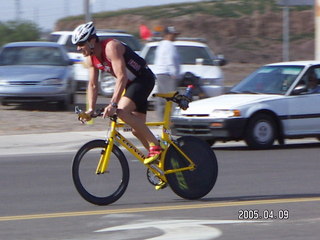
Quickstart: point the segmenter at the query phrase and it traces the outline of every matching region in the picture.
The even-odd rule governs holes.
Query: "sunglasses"
[[[80,42],[76,45],[79,47],[83,47],[86,43],[87,42]]]

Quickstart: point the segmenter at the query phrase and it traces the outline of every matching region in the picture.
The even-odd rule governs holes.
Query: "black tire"
[[[213,151],[207,143],[195,137],[189,136],[185,136],[176,140],[176,144],[180,147],[187,156],[191,158],[196,165],[196,169],[192,171],[185,171],[169,174],[166,176],[170,187],[177,195],[183,198],[192,200],[202,198],[210,192],[215,185],[218,173],[218,166],[216,157]],[[164,166],[165,170],[179,168],[188,166],[189,162],[171,145],[166,153]]]
[[[273,144],[275,140],[276,136],[276,125],[274,120],[270,115],[266,114],[259,114],[250,119],[247,127],[246,130],[244,139],[246,143],[250,148],[257,149],[266,149],[270,148]]]
[[[98,205],[108,205],[118,200],[124,193],[128,185],[129,179],[129,168],[128,163],[124,155],[118,147],[114,145],[110,158],[107,172],[103,174],[96,174],[96,170],[101,154],[106,149],[106,142],[103,140],[93,140],[82,146],[74,157],[72,167],[72,174],[74,185],[81,196],[90,203]]]
[[[214,145],[216,141],[215,139],[209,139],[205,141],[210,145],[208,146],[210,146]]]
[[[65,111],[70,109],[72,104],[74,104],[75,101],[74,100],[75,97],[74,94],[69,94],[69,95],[65,97],[65,99],[58,101],[57,106],[59,110]]]

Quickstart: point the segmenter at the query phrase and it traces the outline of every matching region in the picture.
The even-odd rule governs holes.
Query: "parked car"
[[[77,82],[77,89],[81,89],[86,88],[89,77],[88,74],[88,69],[85,63],[83,55],[79,52],[77,50],[76,46],[72,44],[71,39],[72,31],[57,31],[50,34],[49,41],[53,41],[65,46],[68,52],[70,58],[74,63],[75,79]],[[110,38],[116,39],[123,42],[139,54],[141,48],[141,44],[139,40],[134,36],[123,31],[117,30],[97,30],[97,35],[101,41]],[[113,92],[115,81],[114,77],[108,73],[103,72],[100,76],[99,81],[99,89],[101,94],[107,96],[112,96]]]
[[[60,108],[66,109],[72,103],[74,98],[75,84],[73,77],[73,68],[70,60],[64,47],[59,44],[50,42],[18,42],[6,44],[0,49],[0,100],[2,104],[33,102],[45,101],[48,102],[56,102]]]
[[[320,61],[297,61],[293,62],[282,62],[263,66],[244,79],[227,93],[220,96],[210,98],[192,102],[186,111],[176,110],[172,118],[173,126],[173,133],[177,135],[193,135],[213,143],[218,140],[226,141],[233,140],[244,140],[249,147],[259,149],[263,149],[270,148],[276,139],[280,144],[284,144],[284,139],[296,138],[315,137],[320,139],[320,108],[318,103],[320,102],[320,93],[310,94],[308,89],[309,75],[316,74],[319,85],[320,73]]]
[[[225,59],[221,56],[216,56],[208,46],[202,39],[186,38],[177,38],[177,40],[173,42],[177,49],[180,57],[181,65],[181,81],[178,83],[179,87],[185,87],[190,84],[198,86],[197,95],[202,98],[216,96],[223,93],[224,78],[223,73],[220,67],[226,63]],[[145,44],[144,48],[141,51],[141,55],[146,61],[151,70],[154,70],[155,51],[160,41],[154,41]]]

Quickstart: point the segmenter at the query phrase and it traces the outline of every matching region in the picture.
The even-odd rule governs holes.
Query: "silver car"
[[[50,42],[17,42],[7,44],[2,47],[0,51],[0,99],[2,104],[5,105],[12,103],[41,102],[55,102],[60,109],[66,109],[69,105],[73,103],[75,88],[73,69],[71,62],[64,47],[59,44]]]
[[[215,55],[205,42],[204,40],[191,38],[178,38],[173,43],[176,47],[179,55],[181,64],[180,69],[181,80],[178,84],[179,87],[185,87],[190,84],[194,85],[197,91],[193,92],[201,98],[216,96],[222,94],[224,89],[224,75],[220,66],[226,65],[226,60],[221,56]],[[151,70],[155,70],[154,60],[155,62],[155,53],[156,49],[159,44],[159,41],[146,43],[140,54],[146,61]]]

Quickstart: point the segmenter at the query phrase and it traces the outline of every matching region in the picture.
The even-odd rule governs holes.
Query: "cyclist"
[[[89,69],[88,100],[89,109],[86,113],[89,115],[94,112],[98,93],[98,82],[99,70],[106,71],[116,77],[115,89],[110,104],[105,107],[103,115],[104,118],[116,114],[125,122],[132,127],[133,133],[142,143],[149,152],[148,156],[145,160],[145,164],[149,164],[158,158],[162,150],[157,139],[146,125],[147,99],[153,88],[155,83],[155,77],[153,73],[146,64],[145,60],[136,54],[133,50],[123,43],[114,39],[108,39],[103,41],[99,41],[93,22],[82,24],[75,28],[72,37],[72,43],[77,46],[77,50],[81,52],[86,58]],[[126,93],[123,95],[124,89]],[[84,121],[84,119],[79,120]]]

